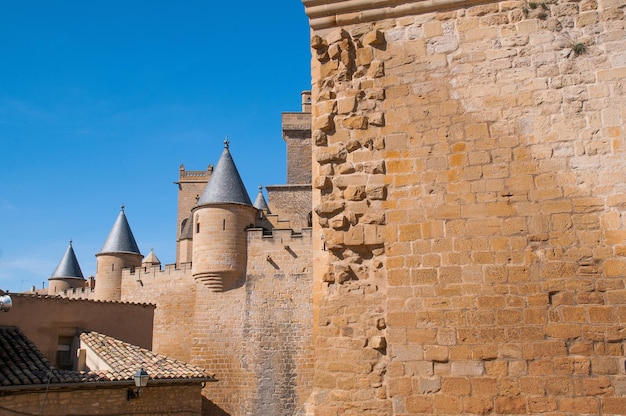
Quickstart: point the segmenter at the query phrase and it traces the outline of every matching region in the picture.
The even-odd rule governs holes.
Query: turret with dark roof
[[[245,278],[247,258],[247,228],[254,227],[257,210],[252,204],[230,153],[228,140],[225,140],[222,154],[205,189],[192,212],[193,223],[192,230],[192,272],[195,279],[203,283],[214,291],[224,291],[233,288],[239,280]]]
[[[109,253],[129,253],[140,254],[140,252],[126,217],[124,210],[124,205],[122,205],[121,210],[102,248],[98,254]]]
[[[270,210],[265,199],[262,191],[263,187],[259,185],[259,191],[253,205],[256,209],[263,211],[267,214],[271,214]]]
[[[117,301],[121,299],[121,278],[123,269],[130,268],[140,267],[141,263],[142,257],[126,217],[123,205],[119,214],[100,252],[96,254],[97,260],[97,266],[95,286],[95,298],[99,300],[104,300]]]
[[[229,142],[226,138],[224,142],[224,150],[204,191],[198,201],[197,205],[228,203],[242,204],[251,206],[252,204],[229,150]]]
[[[48,294],[50,295],[54,295],[62,291],[75,288],[83,288],[85,285],[85,280],[81,269],[77,259],[72,244],[71,240],[62,258],[49,279]]]

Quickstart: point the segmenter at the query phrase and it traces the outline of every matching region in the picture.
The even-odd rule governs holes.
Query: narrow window
[[[56,355],[56,364],[57,368],[65,370],[71,370],[73,365],[71,351],[71,345],[73,340],[73,336],[59,336],[58,341]]]
[[[114,271],[115,264],[112,264],[112,269],[110,270]]]
[[[223,219],[223,230],[227,229],[226,228],[226,221],[227,220]]]
[[[199,233],[200,231],[200,223],[198,223],[200,222],[196,223],[196,233]]]

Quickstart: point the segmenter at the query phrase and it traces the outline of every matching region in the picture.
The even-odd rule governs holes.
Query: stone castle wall
[[[626,23],[623,0],[527,2],[509,1],[463,8],[453,1],[437,3],[446,11],[436,12],[431,2],[403,1],[396,15],[387,2],[380,2],[380,10],[359,11],[353,0],[336,2],[304,1],[312,23],[314,233],[325,240],[314,239],[315,415],[503,414],[580,413],[625,414],[626,404],[625,346],[626,342],[626,144],[624,138],[626,98]],[[428,13],[413,13],[428,2]]]
[[[190,362],[191,329],[193,325],[193,313],[196,296],[196,286],[191,274],[191,264],[183,264],[178,268],[173,265],[166,265],[161,271],[160,267],[143,268],[145,267],[124,270],[122,277],[122,301],[151,304],[158,305],[154,311],[154,323],[152,349],[155,353],[168,356],[186,362]]]
[[[287,184],[311,184],[311,117],[309,112],[299,112],[297,113],[282,113],[282,121],[283,137],[286,143],[287,163]]]
[[[124,301],[156,304],[154,318],[153,351],[202,367],[215,374],[218,383],[208,383],[204,390],[205,404],[204,414],[231,414],[268,415],[289,415],[304,414],[306,402],[312,391],[313,366],[312,281],[311,228],[295,234],[290,230],[276,230],[271,236],[263,235],[263,229],[251,229],[247,231],[248,259],[246,278],[226,292],[215,292],[193,278],[190,263],[179,266],[168,265],[162,270],[158,267],[125,269],[122,278],[122,297]]]
[[[312,291],[311,256],[311,237],[310,230],[294,236],[287,230],[268,237],[262,237],[262,230],[248,231],[249,254],[246,279],[236,287],[222,293],[212,292],[207,286],[199,284],[194,320],[191,363],[214,371],[219,382],[207,385],[203,393],[212,403],[212,413],[219,414],[218,409],[233,415],[291,415],[304,414],[306,401],[312,391],[313,357],[311,295]]]
[[[275,185],[265,187],[268,191],[268,203],[272,216],[276,216],[279,221],[274,225],[280,229],[290,228],[296,230],[301,230],[310,226],[311,204],[311,185]],[[287,219],[285,223],[281,223],[281,219]]]

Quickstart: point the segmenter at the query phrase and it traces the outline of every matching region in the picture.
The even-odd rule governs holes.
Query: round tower
[[[48,294],[51,295],[55,295],[58,293],[76,288],[84,288],[86,282],[72,246],[72,240],[70,243],[58,265],[49,279]]]
[[[245,277],[247,262],[247,228],[254,226],[257,210],[253,207],[230,153],[228,140],[225,140],[223,152],[204,191],[192,211],[193,223],[192,273],[195,279],[205,284],[212,290],[218,292],[229,290],[241,279]]]
[[[126,268],[140,267],[143,257],[140,252],[124,212],[124,206],[122,206],[120,213],[103,246],[99,253],[97,254],[95,291],[94,298],[98,300],[106,300],[117,301],[121,300],[121,288],[122,270]]]

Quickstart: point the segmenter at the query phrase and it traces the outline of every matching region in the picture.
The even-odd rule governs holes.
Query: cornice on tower
[[[310,25],[313,30],[318,30],[385,19],[431,12],[449,10],[454,8],[471,6],[479,4],[494,3],[494,0],[380,0],[376,1],[366,0],[301,0],[305,7],[305,11],[310,20]]]

